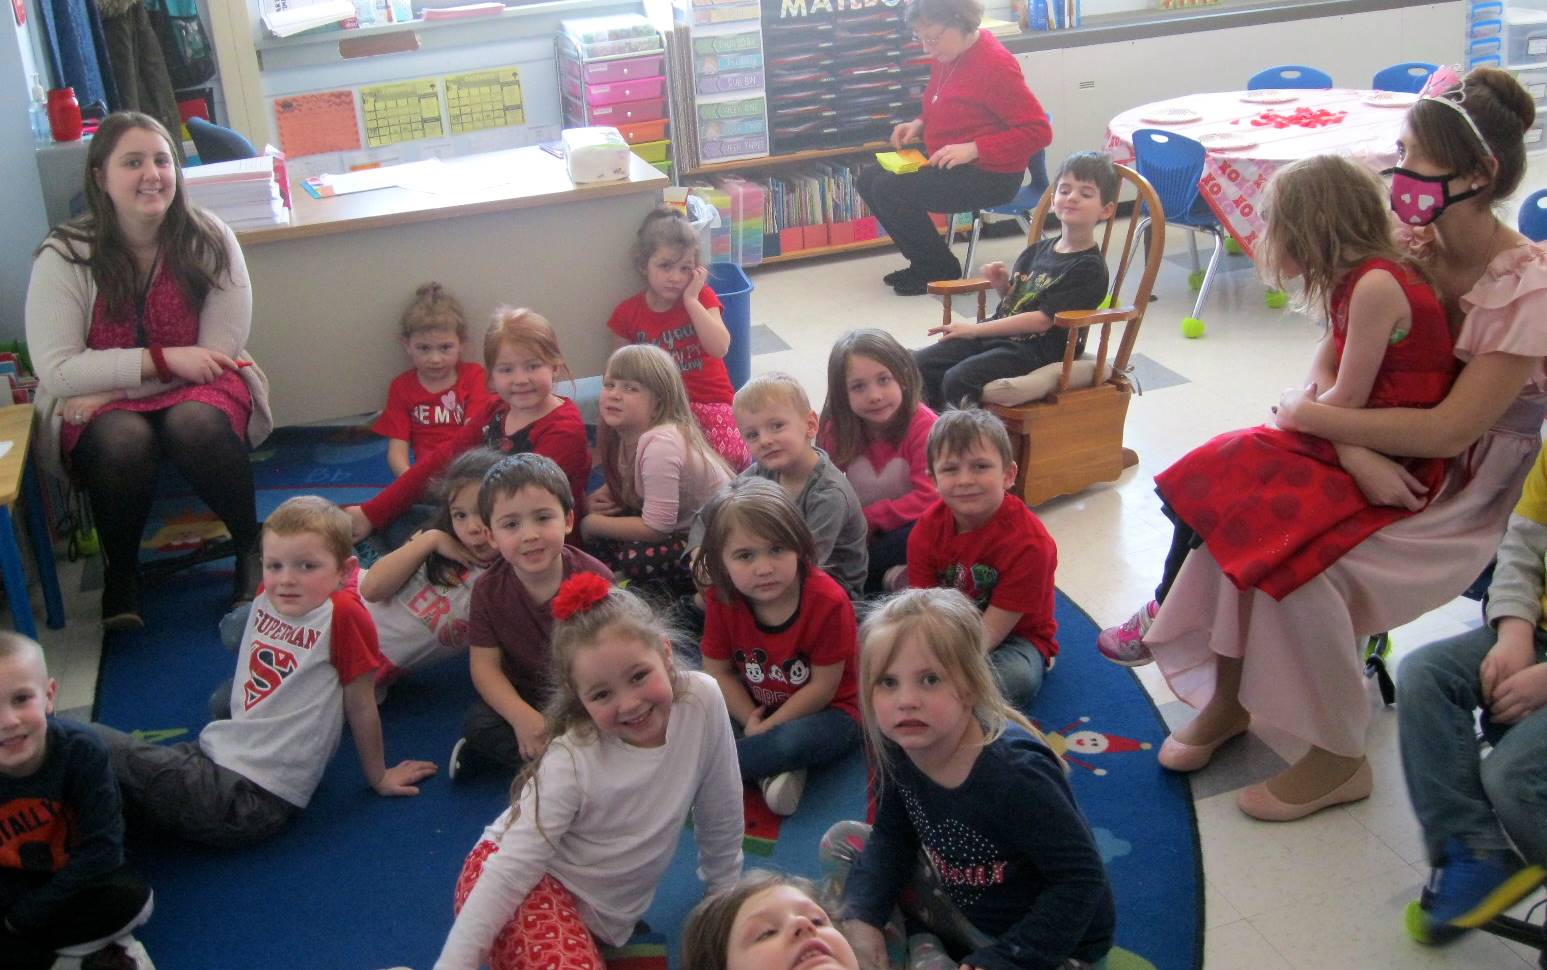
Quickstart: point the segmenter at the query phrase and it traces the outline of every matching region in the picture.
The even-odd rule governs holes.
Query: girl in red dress
[[[1434,289],[1398,251],[1392,239],[1384,189],[1372,173],[1344,157],[1325,155],[1287,165],[1271,181],[1267,230],[1259,257],[1274,285],[1299,276],[1304,288],[1304,308],[1327,314],[1330,327],[1318,347],[1309,376],[1320,402],[1346,408],[1430,408],[1447,396],[1458,367],[1446,313]],[[1442,459],[1415,459],[1404,465],[1425,498],[1407,507],[1371,504],[1339,461],[1338,447],[1323,438],[1261,426],[1222,435],[1195,449],[1157,477],[1157,489],[1177,519],[1191,527],[1239,589],[1257,588],[1280,600],[1381,527],[1415,512],[1434,497],[1446,467]]]

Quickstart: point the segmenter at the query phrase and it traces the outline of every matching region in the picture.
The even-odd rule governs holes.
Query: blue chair
[[[965,258],[962,265],[964,278],[971,276],[975,250],[982,230],[984,213],[1013,216],[1028,235],[1032,232],[1029,216],[1037,207],[1043,195],[1051,185],[1046,164],[1046,148],[1036,153],[1030,160],[1027,167],[1029,179],[1009,202],[1000,205],[972,211],[970,215],[970,233]],[[952,215],[950,241],[955,242],[956,216]]]
[[[1521,233],[1534,242],[1540,242],[1547,238],[1547,188],[1531,193],[1521,204],[1518,215],[1518,228]]]
[[[1437,69],[1437,65],[1425,62],[1405,62],[1385,68],[1375,74],[1372,83],[1373,89],[1377,90],[1417,94],[1421,91],[1431,74]]]
[[[1183,320],[1183,333],[1189,336],[1201,336],[1203,331],[1201,312],[1222,256],[1226,234],[1219,221],[1200,193],[1199,182],[1204,169],[1206,150],[1199,142],[1167,130],[1147,128],[1134,131],[1135,168],[1153,187],[1160,201],[1166,226],[1180,227],[1187,230],[1198,295],[1191,316]],[[1196,234],[1213,236],[1214,246],[1206,269],[1200,273]],[[1149,220],[1147,209],[1139,227],[1145,229]]]
[[[1326,73],[1314,68],[1298,65],[1278,65],[1264,70],[1252,76],[1247,83],[1247,90],[1276,89],[1311,89],[1332,88],[1333,79]]]
[[[247,138],[232,129],[213,124],[202,118],[194,117],[186,123],[202,165],[255,157],[260,153]]]

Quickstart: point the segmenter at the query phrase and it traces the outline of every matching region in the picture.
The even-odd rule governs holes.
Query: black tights
[[[234,541],[238,558],[254,547],[258,532],[254,487],[247,444],[233,432],[227,415],[213,406],[188,400],[158,412],[111,411],[92,418],[71,456],[72,469],[85,487],[91,503],[108,570],[122,576],[133,573],[137,565],[139,547],[154,496],[160,464],[169,458],[203,502],[224,522]]]
[[[1173,535],[1171,545],[1167,554],[1161,580],[1155,591],[1155,601],[1162,604],[1179,573],[1186,556],[1193,550],[1203,544],[1202,538],[1175,514],[1169,505],[1162,500],[1162,512],[1173,522]]]

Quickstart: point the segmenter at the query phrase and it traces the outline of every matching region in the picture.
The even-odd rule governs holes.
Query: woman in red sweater
[[[915,172],[897,176],[878,167],[864,171],[856,183],[862,198],[889,233],[910,265],[883,278],[900,296],[925,294],[928,281],[959,278],[962,268],[929,217],[929,212],[962,212],[1007,203],[1019,189],[1030,158],[1051,143],[1052,133],[1047,115],[1026,84],[1017,61],[993,35],[979,29],[984,9],[980,0],[913,0],[905,17],[916,38],[933,60],[919,118],[895,126],[891,139],[895,149],[922,142],[930,165]]]

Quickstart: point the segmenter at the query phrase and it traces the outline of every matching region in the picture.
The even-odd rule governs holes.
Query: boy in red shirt
[[[433,281],[422,285],[401,318],[401,342],[413,365],[390,383],[387,404],[371,430],[389,439],[388,463],[395,477],[403,474],[411,466],[411,457],[422,458],[449,440],[490,394],[485,369],[477,363],[461,361],[461,353],[468,329],[460,304]]]
[[[1021,499],[1009,493],[1018,473],[1004,425],[991,413],[975,408],[941,413],[929,435],[925,455],[941,498],[923,514],[908,541],[909,584],[914,587],[940,586],[959,589],[983,611],[984,645],[999,685],[1007,701],[1023,711],[1039,691],[1047,668],[1058,650],[1053,588],[1058,553],[1051,535]]]

